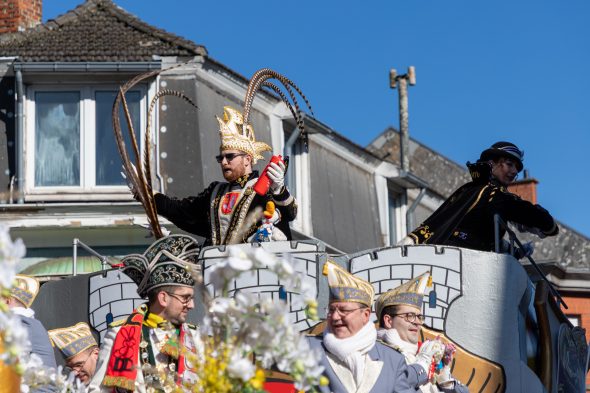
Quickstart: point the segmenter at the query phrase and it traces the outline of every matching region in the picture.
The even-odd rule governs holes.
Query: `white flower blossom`
[[[254,376],[256,369],[251,360],[236,353],[233,353],[230,359],[227,370],[230,376],[237,378],[245,382],[249,380]]]
[[[294,377],[297,389],[308,390],[317,385],[324,369],[320,365],[320,356],[311,350],[306,340],[294,327],[289,315],[289,303],[262,297],[257,293],[239,291],[232,297],[216,297],[209,306],[209,313],[204,320],[203,332],[210,335],[232,333],[228,340],[234,345],[228,371],[231,375],[245,381],[254,375],[255,367],[246,354],[254,354],[258,362],[266,369],[274,365],[281,371],[289,373]],[[238,247],[229,247],[229,258],[212,267],[209,276],[216,293],[228,296],[234,280],[244,274],[252,274],[253,269],[265,269],[275,274],[285,290],[300,295],[291,297],[293,307],[305,307],[312,304],[316,305],[316,283],[306,278],[305,274],[296,272],[292,258],[278,258],[261,248],[246,251]]]

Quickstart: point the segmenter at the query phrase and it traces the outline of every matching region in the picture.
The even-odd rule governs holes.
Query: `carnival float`
[[[199,288],[191,317],[200,324],[206,346],[204,357],[192,359],[197,366],[200,382],[191,386],[176,386],[174,371],[165,371],[154,391],[216,392],[309,391],[323,383],[318,360],[303,338],[305,334],[322,334],[329,287],[322,273],[324,265],[330,260],[373,285],[377,296],[425,272],[432,278],[424,298],[423,314],[427,317],[421,334],[424,339],[438,336],[456,346],[457,352],[452,368],[453,375],[475,392],[539,393],[584,392],[588,349],[582,329],[572,326],[561,310],[562,299],[540,271],[527,268],[511,255],[432,245],[389,247],[331,256],[322,242],[311,240],[262,242],[200,247],[194,272]],[[41,288],[38,307],[62,317],[65,323],[84,321],[94,328],[99,339],[103,338],[110,324],[123,318],[144,301],[136,294],[136,284],[116,267],[117,261],[110,261],[101,272],[73,276],[45,283]],[[0,302],[0,375],[3,392],[29,391],[48,384],[63,392],[83,392],[85,388],[61,370],[45,370],[35,358],[22,355],[27,345],[27,337],[7,308]],[[127,176],[136,188],[156,238],[164,237],[153,202],[149,165],[150,146],[149,125],[145,142],[147,159],[142,158],[130,123],[135,166],[128,157],[119,119],[119,104],[125,108],[124,92],[134,84],[157,73],[153,72],[139,76],[123,86],[113,109],[114,127]],[[24,244],[10,239],[7,228],[0,229],[0,286],[5,297],[14,277],[16,261],[24,255]],[[153,100],[168,94],[189,100],[180,94],[162,90]],[[297,120],[299,110],[289,106]]]

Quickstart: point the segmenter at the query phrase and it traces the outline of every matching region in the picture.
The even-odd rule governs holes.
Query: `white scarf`
[[[35,312],[33,309],[29,308],[17,307],[15,307],[10,310],[15,314],[30,318],[34,318]]]
[[[399,348],[402,353],[407,359],[409,364],[413,363],[416,359],[415,356],[418,350],[418,345],[403,340],[399,335],[396,329],[393,328],[389,329],[378,329],[377,334],[378,338],[382,340],[388,344]]]
[[[374,324],[369,321],[365,326],[354,335],[350,337],[342,339],[335,337],[333,333],[329,332],[328,327],[324,332],[323,342],[328,351],[345,364],[352,374],[356,384],[359,385],[364,373],[365,364],[364,357],[375,345],[377,336],[376,330]]]

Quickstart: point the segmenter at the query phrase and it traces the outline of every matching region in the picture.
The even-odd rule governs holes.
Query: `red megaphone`
[[[270,161],[264,169],[261,174],[258,180],[255,184],[253,188],[257,194],[262,196],[266,195],[269,189],[271,181],[267,174],[268,168],[272,162],[273,163],[277,164],[280,162],[284,162],[281,155],[272,156]]]

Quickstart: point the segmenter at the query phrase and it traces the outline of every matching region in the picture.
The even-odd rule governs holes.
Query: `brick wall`
[[[8,33],[12,33],[25,30],[36,26],[41,23],[42,17],[42,0],[0,0],[0,34]]]
[[[568,307],[568,309],[563,309],[563,312],[569,317],[577,317],[580,323],[579,325],[586,330],[586,341],[590,341],[590,297],[573,294],[566,295],[562,295],[564,300]],[[590,391],[590,373],[587,373],[586,379],[587,391]]]

